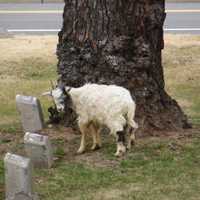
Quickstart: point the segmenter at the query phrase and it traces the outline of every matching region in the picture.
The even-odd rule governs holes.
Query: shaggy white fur
[[[93,150],[101,147],[100,133],[102,126],[106,126],[110,129],[110,133],[117,138],[117,151],[115,155],[118,156],[124,153],[126,149],[123,143],[119,139],[118,133],[125,131],[125,127],[127,126],[130,133],[131,131],[130,137],[128,143],[128,149],[131,145],[131,140],[133,141],[135,139],[134,132],[129,130],[136,130],[138,127],[137,123],[134,120],[136,105],[131,96],[129,91],[125,88],[114,85],[87,84],[83,86],[78,88],[73,88],[65,87],[65,90],[71,97],[73,105],[78,116],[78,124],[82,135],[80,149],[79,147],[78,153],[84,153],[86,144],[85,139],[87,133],[90,132],[93,137],[93,144],[92,148]],[[59,104],[61,97],[61,92],[55,91],[51,93],[58,108],[63,107]]]
[[[133,101],[129,91],[124,88],[118,86],[112,85],[108,85],[87,84],[82,87],[78,88],[72,88],[69,92],[72,99],[73,104],[79,117],[77,122],[85,124],[92,122],[105,125],[110,129],[112,135],[116,135],[116,132],[122,131],[127,123],[130,127],[137,128],[137,125],[133,119],[135,114],[135,110],[136,106],[134,101]]]

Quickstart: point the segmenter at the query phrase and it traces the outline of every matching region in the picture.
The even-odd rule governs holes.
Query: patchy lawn
[[[79,143],[79,136],[66,129],[61,128],[58,130],[45,130],[44,132],[50,136],[53,142],[56,161],[53,168],[49,170],[35,170],[34,175],[35,189],[39,194],[41,199],[48,200],[54,200],[58,199],[63,200],[85,199],[89,200],[114,199],[118,200],[127,199],[147,199],[148,195],[148,200],[159,199],[187,200],[198,199],[200,190],[199,188],[200,180],[200,171],[199,167],[200,161],[200,139],[199,134],[200,130],[191,130],[180,134],[169,133],[168,137],[157,137],[138,139],[137,144],[125,157],[118,159],[114,157],[115,145],[114,139],[105,134],[103,137],[103,148],[95,152],[89,151],[82,155],[76,155]],[[12,137],[17,139],[11,142],[5,141],[4,146],[12,152],[24,155],[22,134],[17,134]],[[4,192],[3,183],[3,169],[1,160],[0,165],[0,191]]]
[[[115,149],[115,143],[113,138],[106,135],[103,136],[103,148],[95,152],[88,151],[85,155],[76,155],[80,140],[79,135],[75,133],[70,129],[62,127],[58,127],[44,130],[43,133],[49,135],[53,143],[55,159],[56,159],[54,167],[49,170],[35,170],[34,175],[35,189],[39,194],[41,199],[48,200],[54,200],[58,199],[63,200],[91,200],[99,200],[103,199],[108,200],[114,199],[118,200],[127,199],[149,200],[153,199],[194,200],[199,199],[200,189],[199,187],[200,183],[200,139],[199,135],[200,131],[200,98],[199,92],[200,84],[200,36],[193,36],[166,35],[166,44],[163,56],[163,61],[166,80],[166,89],[180,104],[191,120],[195,125],[196,129],[187,131],[180,133],[164,133],[167,136],[139,139],[136,145],[124,158],[118,159],[113,156]],[[56,80],[56,66],[57,62],[55,54],[57,41],[57,36],[19,36],[12,38],[4,38],[0,39],[0,109],[1,116],[0,127],[0,199],[4,199],[4,177],[3,158],[6,152],[10,151],[19,154],[24,155],[23,141],[23,135],[15,106],[15,96],[17,93],[36,96],[40,99],[46,115],[47,108],[52,102],[40,96],[40,94],[51,86],[49,80]]]
[[[163,55],[163,62],[165,73],[166,84],[166,88],[170,95],[171,95],[177,100],[191,120],[195,124],[200,124],[200,94],[199,96],[200,80],[200,36],[178,35],[167,35],[165,39],[165,44],[166,42],[165,49]]]
[[[56,80],[56,69],[57,61],[55,53],[56,49],[57,37],[53,36],[45,36],[41,37],[35,36],[29,36],[23,37],[9,38],[0,38],[0,102],[0,111],[1,115],[0,126],[0,132],[15,132],[16,130],[20,130],[20,125],[16,109],[15,100],[16,93],[17,94],[31,95],[32,94],[40,98],[40,94],[50,87],[50,80]],[[45,98],[41,98],[41,102],[45,109],[47,108],[49,101]]]

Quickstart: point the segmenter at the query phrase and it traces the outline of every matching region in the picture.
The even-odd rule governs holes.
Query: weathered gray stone
[[[34,167],[41,168],[49,168],[52,166],[53,162],[53,156],[51,143],[48,137],[49,136],[45,136],[34,133],[27,132],[24,137],[25,150],[27,154],[27,155],[32,161]]]
[[[41,130],[44,126],[44,122],[43,115],[40,103],[38,99],[36,97],[28,96],[17,95],[16,98],[16,100],[17,108],[21,116],[22,127],[26,133],[28,131],[33,132]]]
[[[32,173],[32,169],[31,160],[28,158],[13,154],[9,153],[7,153],[4,159],[5,170],[5,174],[6,194],[6,200],[19,200],[17,199],[24,200],[35,200],[37,199],[36,195],[33,194],[33,188]]]
[[[21,193],[16,194],[14,198],[14,199],[11,200],[39,200],[39,199],[37,195],[32,195],[32,197],[29,196],[21,192]]]

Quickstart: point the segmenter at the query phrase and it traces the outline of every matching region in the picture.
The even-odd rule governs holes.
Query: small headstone
[[[5,170],[5,174],[6,194],[6,200],[19,200],[17,199],[24,200],[35,200],[39,198],[34,194],[33,193],[32,170],[31,159],[27,158],[17,155],[9,153],[7,153],[4,159]]]
[[[49,168],[52,166],[53,162],[53,156],[51,143],[48,137],[49,136],[46,136],[34,133],[27,132],[24,137],[25,150],[27,155],[32,161],[34,167],[41,168]]]
[[[25,132],[31,131],[29,132],[35,132],[40,130],[43,129],[44,125],[43,113],[42,112],[41,106],[39,101],[36,97],[28,96],[17,95],[16,98],[16,100],[17,108],[21,116],[21,117],[22,126],[23,128]]]
[[[35,197],[31,197],[23,193],[20,193],[16,194],[13,200],[33,200],[34,198]]]

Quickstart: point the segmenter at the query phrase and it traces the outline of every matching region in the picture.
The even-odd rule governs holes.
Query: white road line
[[[63,11],[64,10],[0,10],[0,14],[57,14],[61,13],[62,15]]]
[[[200,31],[200,28],[166,28],[163,30],[168,31]]]
[[[61,30],[59,29],[8,29],[7,31],[11,33],[14,32],[58,32]]]
[[[200,13],[200,9],[184,9],[182,10],[178,9],[176,10],[166,10],[167,13]]]
[[[63,10],[0,10],[0,14],[58,14],[63,13]],[[169,9],[165,11],[168,13],[200,13],[200,9],[181,9],[183,10],[179,9],[173,10],[174,9]]]
[[[8,29],[7,31],[11,33],[14,32],[12,33],[19,32],[25,32],[23,33],[28,32],[58,32],[61,30],[59,29]],[[164,31],[179,31],[177,32],[186,31],[200,31],[200,28],[164,28]]]

